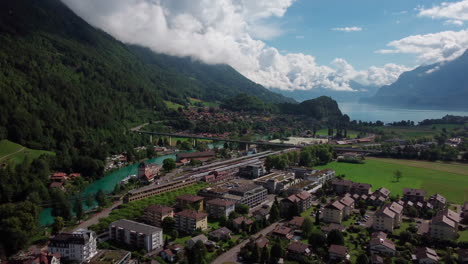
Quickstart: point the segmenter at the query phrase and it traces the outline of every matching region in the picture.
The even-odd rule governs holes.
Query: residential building
[[[418,189],[404,188],[403,191],[403,200],[406,201],[411,201],[415,203],[420,202],[424,202],[426,193],[424,190]]]
[[[355,205],[355,200],[348,196],[346,196],[342,198],[338,201],[341,203],[345,206],[344,209],[343,214],[343,218],[346,218],[350,216]]]
[[[375,254],[379,254],[385,256],[395,256],[396,252],[396,248],[394,243],[391,240],[387,239],[387,235],[385,233],[381,232],[377,232],[372,235],[372,238],[369,243],[369,248],[371,253]]]
[[[308,174],[305,174],[304,180],[310,180],[322,185],[326,182],[333,179],[335,176],[336,175],[334,170],[329,169],[325,169],[323,170],[316,171],[318,170],[316,170]],[[297,178],[297,173],[296,176]]]
[[[385,200],[389,198],[390,196],[390,190],[389,190],[384,187],[382,187],[380,188],[375,191],[374,191],[372,195],[378,198],[383,197]]]
[[[200,241],[204,244],[206,244],[208,242],[208,238],[205,235],[201,234],[199,235],[194,237],[190,239],[186,242],[187,248],[190,249],[199,241]]]
[[[242,167],[239,168],[239,175],[242,177],[250,178],[251,179],[255,179],[260,177],[264,175],[265,173],[265,168],[260,164],[257,164],[253,165],[249,165]]]
[[[270,194],[277,194],[301,182],[301,179],[295,178],[294,174],[289,172],[278,171],[274,171],[270,173],[254,180],[255,184],[260,185],[266,188]]]
[[[230,194],[241,197],[239,203],[246,205],[252,208],[253,207],[260,204],[266,200],[267,196],[267,189],[261,186],[259,186],[255,184],[250,184],[246,185],[235,188],[229,190],[229,194]]]
[[[7,261],[1,262],[0,260],[0,263],[5,264],[60,264],[60,254],[53,254],[46,252],[41,252],[39,253],[33,253],[25,256],[23,255],[15,256],[11,258]]]
[[[447,203],[446,198],[439,194],[435,194],[431,196],[430,197],[428,202],[435,208],[433,209],[439,210],[444,209]]]
[[[434,250],[430,248],[425,247],[421,248],[417,248],[412,255],[412,258],[413,262],[421,264],[434,264],[439,263],[439,258],[435,250]]]
[[[242,216],[233,219],[233,227],[237,230],[243,229],[242,228],[243,225],[246,226],[246,227],[251,225],[252,223],[253,225],[253,221],[249,219]]]
[[[350,193],[352,194],[367,195],[371,193],[371,189],[372,185],[363,183],[353,183],[351,184]]]
[[[464,249],[460,248],[458,251],[458,259],[459,263],[463,264],[467,264],[468,262],[468,249]]]
[[[350,192],[353,182],[349,180],[341,179],[333,179],[331,184],[333,189],[336,194],[341,195]]]
[[[182,231],[188,233],[190,233],[198,229],[202,230],[206,230],[208,226],[207,221],[207,216],[208,214],[201,212],[200,212],[193,210],[183,210],[183,211],[176,213],[174,218],[175,222],[175,226],[177,230]]]
[[[292,243],[288,245],[287,249],[288,259],[296,260],[300,260],[302,256],[306,256],[307,257],[311,255],[311,251],[308,245],[300,242],[292,242]]]
[[[201,212],[203,211],[203,200],[204,198],[200,196],[188,194],[183,194],[185,195],[178,196],[176,199],[176,207],[181,210],[185,209],[189,209],[194,210]]]
[[[177,255],[170,249],[168,248],[162,251],[161,251],[160,255],[162,259],[166,261],[171,263],[176,261],[177,259]]]
[[[159,175],[161,167],[155,163],[149,164],[142,162],[138,167],[138,172],[137,176],[141,183],[148,183],[153,182],[155,178]]]
[[[83,229],[79,229],[74,232],[70,233],[61,233],[51,239],[49,244],[48,249],[51,254],[60,254],[61,258],[62,259],[70,261],[76,261],[80,263],[87,262],[91,260],[97,253],[96,240],[96,236],[95,232],[89,230]]]
[[[431,221],[429,227],[429,233],[431,237],[443,240],[451,240],[455,239],[458,232],[458,227],[460,220],[460,215],[449,209],[444,210],[439,212]]]
[[[198,152],[182,153],[178,153],[176,156],[176,161],[179,162],[184,159],[191,160],[196,160],[204,162],[212,159],[216,158],[216,153],[213,151],[206,151],[204,152]]]
[[[162,247],[164,242],[163,239],[163,232],[161,228],[129,220],[123,219],[111,223],[109,226],[109,236],[110,240],[114,240],[123,243],[134,246],[135,247],[144,249],[148,252]]]
[[[123,250],[99,250],[98,254],[97,254],[93,257],[89,263],[90,264],[126,264],[130,262],[131,258],[131,252]]]
[[[257,210],[252,212],[252,216],[258,221],[262,221],[264,219],[268,220],[270,216],[270,208],[263,208],[263,207]]]
[[[350,256],[347,247],[341,245],[337,245],[331,244],[328,250],[330,260],[334,261],[349,260]]]
[[[290,196],[285,199],[281,200],[281,204],[282,204],[281,208],[282,212],[280,212],[284,215],[288,214],[290,212],[290,208],[294,203],[299,211],[298,213],[301,213],[312,207],[312,203],[313,199],[312,195],[309,192],[305,191],[301,191],[300,193],[294,194]]]
[[[272,236],[275,236],[281,238],[288,239],[288,240],[293,238],[293,236],[292,229],[286,226],[282,225],[278,225],[272,232]]]
[[[393,230],[401,224],[402,220],[402,216],[403,206],[395,202],[385,205],[375,212],[374,217],[373,228],[376,230],[384,230],[389,232],[393,232]]]
[[[292,220],[290,220],[287,224],[287,226],[293,229],[301,229],[302,226],[306,218],[298,216],[294,216]]]
[[[222,227],[209,233],[208,235],[211,240],[216,241],[228,240],[232,237],[231,236],[232,231],[226,227]]]
[[[173,218],[174,216],[174,212],[173,208],[157,204],[154,204],[149,206],[145,208],[143,215],[143,219],[145,223],[158,227],[162,227],[162,223],[164,219],[164,218],[169,217]]]
[[[339,224],[342,222],[343,218],[344,211],[345,205],[339,202],[340,201],[336,201],[331,203],[330,203],[324,207],[323,216],[323,220],[326,222],[331,223],[335,223]]]
[[[235,203],[236,202],[223,199],[215,198],[217,199],[213,199],[206,202],[206,212],[208,213],[209,217],[214,218],[216,219],[224,216],[225,218],[229,217],[230,213],[234,212],[235,210]]]

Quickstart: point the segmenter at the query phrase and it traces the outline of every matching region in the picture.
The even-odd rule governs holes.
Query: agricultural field
[[[138,220],[138,218],[142,216],[144,209],[148,206],[154,204],[158,204],[171,206],[175,204],[176,197],[177,197],[183,194],[196,194],[200,189],[205,188],[208,184],[201,183],[197,183],[197,184],[176,190],[158,195],[157,195],[140,200],[131,202],[126,204],[123,204],[116,209],[113,210],[108,217],[102,218],[100,219],[98,224],[91,226],[90,229],[97,232],[103,231],[107,229],[110,223],[121,219]]]
[[[367,159],[364,164],[356,164],[332,162],[324,166],[317,167],[318,169],[323,168],[330,168],[335,170],[337,175],[344,174],[347,179],[357,182],[372,184],[373,190],[383,187],[387,188],[392,192],[391,195],[402,195],[403,188],[417,188],[424,189],[430,195],[439,193],[447,198],[450,202],[459,204],[468,200],[468,177],[462,166],[458,164],[452,166],[455,168],[449,170],[451,164],[444,164],[434,163],[433,167],[426,163],[416,164],[420,167],[415,166],[415,163],[401,164],[399,160],[375,159]],[[399,169],[402,173],[402,177],[399,181],[395,181],[394,172]],[[454,172],[455,170],[459,173]]]
[[[174,110],[178,110],[180,108],[184,108],[184,106],[170,101],[164,101],[165,104],[167,108]]]
[[[208,107],[216,107],[220,105],[218,103],[210,102],[206,102],[199,99],[193,98],[188,98],[191,104],[201,103],[203,106]]]
[[[378,128],[383,131],[387,134],[392,134],[403,138],[404,139],[412,139],[424,137],[432,137],[442,132],[444,128],[448,131],[452,130],[459,127],[461,127],[464,125],[450,124],[435,124],[437,125],[427,126],[404,127],[386,126]]]
[[[10,164],[14,165],[22,163],[26,158],[31,161],[39,157],[44,154],[51,155],[55,155],[55,153],[50,151],[36,150],[30,149],[18,144],[12,142],[8,140],[0,140],[0,164]]]

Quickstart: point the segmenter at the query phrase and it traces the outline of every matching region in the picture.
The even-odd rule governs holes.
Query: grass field
[[[218,103],[210,102],[206,102],[199,99],[193,98],[188,98],[191,103],[193,104],[197,103],[201,103],[203,106],[208,107],[215,107],[220,105]]]
[[[30,161],[35,159],[44,154],[55,155],[54,152],[39,150],[35,150],[24,147],[21,145],[12,142],[8,140],[0,140],[0,164],[12,164],[14,165],[22,163],[26,158]]]
[[[431,137],[437,134],[441,133],[444,128],[448,131],[452,130],[459,127],[461,127],[464,125],[448,124],[435,124],[437,125],[429,126],[406,127],[394,127],[390,126],[380,127],[380,129],[387,133],[394,134],[406,139],[410,139],[424,137]]]
[[[372,158],[367,159],[374,160],[378,160],[399,165],[411,166],[412,167],[423,168],[440,171],[445,172],[460,174],[467,175],[468,177],[468,164],[456,163],[433,162],[426,161],[410,160],[396,159],[392,159],[378,158],[380,159]]]
[[[180,108],[184,108],[184,106],[170,101],[164,101],[164,104],[165,102],[167,108],[174,110],[178,110]]]
[[[354,139],[352,138],[357,138],[357,137],[359,133],[358,131],[350,130],[348,132],[348,138]],[[328,129],[321,129],[317,131],[316,134],[320,136],[327,136],[328,134]]]
[[[420,188],[426,190],[428,195],[439,193],[446,197],[451,203],[462,203],[468,199],[468,176],[464,174],[449,172],[446,171],[447,164],[440,164],[445,166],[441,166],[437,167],[438,163],[435,163],[434,168],[425,168],[393,163],[388,160],[380,159],[368,159],[365,164],[355,164],[333,162],[316,168],[333,168],[338,174],[345,174],[347,179],[357,182],[372,184],[372,189],[375,190],[381,187],[387,187],[392,193],[392,195],[402,195],[403,188]],[[403,175],[399,182],[395,181],[393,174],[396,170],[400,170]],[[441,170],[443,167],[445,170]]]

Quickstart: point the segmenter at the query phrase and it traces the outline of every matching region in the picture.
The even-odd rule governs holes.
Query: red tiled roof
[[[153,204],[155,205],[151,205],[145,208],[145,212],[148,211],[156,213],[164,214],[167,213],[171,213],[169,212],[173,211],[173,208],[157,204]]]
[[[339,245],[330,245],[328,252],[330,253],[344,257],[348,254],[348,250],[345,246]]]
[[[207,214],[202,212],[200,212],[193,210],[184,210],[175,214],[178,216],[180,216],[193,219],[199,220],[207,217]]]
[[[301,227],[305,219],[304,217],[294,216],[293,219],[288,222],[288,225],[293,225],[299,227]]]

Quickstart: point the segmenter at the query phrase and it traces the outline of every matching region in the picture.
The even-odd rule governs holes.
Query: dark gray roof
[[[129,230],[148,235],[150,235],[156,232],[162,232],[161,228],[133,221],[124,219],[111,222],[110,226],[120,227],[121,228]]]

